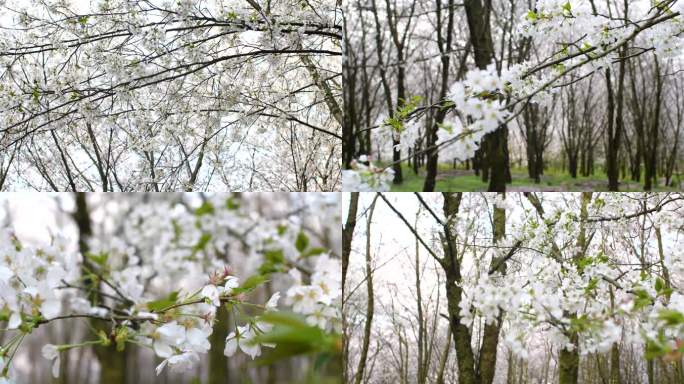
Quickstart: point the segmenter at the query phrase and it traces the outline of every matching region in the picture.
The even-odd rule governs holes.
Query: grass
[[[578,176],[575,180],[566,172],[557,168],[550,168],[546,170],[540,183],[536,184],[533,179],[528,178],[526,168],[514,168],[510,171],[514,182],[507,187],[516,190],[589,191],[593,190],[600,191],[607,191],[607,177],[605,173],[597,170],[596,174],[586,177]],[[450,164],[439,164],[435,191],[461,191],[465,192],[486,191],[489,184],[481,181],[480,177],[473,174],[463,176],[466,172],[463,168],[454,170]],[[402,164],[404,180],[402,184],[392,186],[392,191],[397,192],[422,191],[423,187],[425,170],[421,169],[418,176],[406,164]],[[629,180],[622,180],[619,191],[643,191],[643,184],[636,183]],[[652,191],[675,191],[678,189],[656,186]]]

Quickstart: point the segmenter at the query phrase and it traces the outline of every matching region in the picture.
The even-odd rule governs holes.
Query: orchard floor
[[[537,184],[528,177],[526,169],[522,168],[513,168],[511,171],[513,182],[507,186],[507,191],[515,192],[528,191],[608,191],[607,176],[602,172],[598,172],[594,175],[587,177],[580,177],[573,179],[568,173],[558,169],[548,169],[541,178],[541,182]],[[473,171],[461,169],[455,169],[446,164],[440,164],[435,191],[461,191],[465,192],[476,191],[486,191],[488,184],[481,181],[480,177],[475,175]],[[391,192],[422,191],[424,179],[425,170],[421,168],[419,176],[415,174],[412,169],[404,165],[403,170],[404,183],[397,185],[392,185]],[[643,191],[643,184],[634,182],[630,180],[622,180],[620,186],[619,191]],[[652,191],[677,191],[682,189],[664,187],[662,180],[660,185],[656,186]],[[680,180],[675,178],[676,182]]]

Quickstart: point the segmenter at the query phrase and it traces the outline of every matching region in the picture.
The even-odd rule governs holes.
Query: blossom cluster
[[[389,167],[380,167],[373,165],[368,156],[363,155],[357,160],[352,161],[351,169],[342,170],[342,189],[346,191],[357,191],[361,192],[376,191],[388,191],[394,174],[393,170]]]
[[[73,273],[68,274],[67,269],[73,271],[73,267],[78,261],[78,255],[66,251],[62,240],[58,240],[52,245],[38,248],[26,247],[21,244],[8,229],[1,229],[0,234],[0,252],[3,256],[0,260],[0,306],[4,312],[2,317],[8,317],[8,329],[18,329],[26,321],[36,321],[42,318],[48,320],[53,319],[62,313],[62,299],[58,293],[58,288],[64,285],[66,280],[73,278]]]
[[[217,315],[220,310],[236,311],[242,314],[227,332],[224,354],[231,358],[239,350],[253,358],[260,356],[264,347],[274,348],[276,344],[260,340],[275,327],[267,318],[268,314],[282,311],[298,313],[303,322],[332,335],[340,332],[339,313],[341,290],[339,262],[325,245],[313,242],[312,227],[324,230],[328,239],[335,241],[335,236],[328,232],[339,215],[336,195],[302,196],[302,198],[257,214],[253,211],[259,195],[244,199],[235,195],[212,195],[203,200],[180,201],[170,195],[146,202],[134,202],[139,198],[131,196],[132,210],[116,210],[105,216],[114,222],[120,222],[123,236],[95,236],[89,240],[89,252],[82,254],[70,250],[68,239],[56,240],[51,246],[36,248],[27,246],[7,231],[1,232],[0,245],[4,257],[0,260],[0,316],[9,322],[8,329],[27,336],[34,329],[53,321],[66,321],[74,317],[83,317],[111,322],[111,329],[94,330],[94,339],[70,345],[46,345],[42,351],[44,357],[53,363],[53,375],[59,376],[60,354],[72,349],[94,345],[109,346],[113,344],[121,351],[128,342],[147,347],[162,361],[157,368],[157,374],[168,368],[173,371],[186,371],[195,366],[212,346],[210,339],[218,323]],[[264,298],[260,293],[268,281],[278,281],[272,287],[282,287]],[[6,353],[19,349],[23,336],[2,347]],[[97,301],[85,293],[94,290],[84,284],[96,284]],[[237,268],[227,267],[227,253]],[[282,295],[286,295],[285,305],[279,307]]]
[[[453,118],[445,121],[441,126],[438,132],[438,144],[450,143],[442,152],[448,157],[463,160],[472,158],[485,135],[496,130],[506,121],[510,114],[506,107],[505,96],[511,92],[511,84],[518,80],[521,67],[517,66],[500,74],[497,73],[496,66],[493,64],[484,70],[477,69],[469,71],[463,81],[458,81],[452,85],[447,96],[447,100],[452,103],[456,113]]]
[[[333,82],[312,80],[320,72],[332,72],[341,64],[334,35],[340,19],[333,1],[310,1],[306,7],[290,0],[269,1],[270,17],[256,11],[259,2],[205,0],[161,1],[153,3],[109,0],[86,2],[8,0],[5,7],[0,7],[0,17],[7,28],[0,35],[0,64],[6,69],[0,82],[0,124],[5,128],[0,149],[1,153],[31,131],[31,152],[40,153],[47,170],[61,169],[70,172],[54,155],[58,151],[78,153],[74,158],[74,188],[58,179],[49,181],[20,155],[12,160],[26,171],[6,179],[12,189],[25,180],[37,189],[51,189],[88,190],[95,189],[148,190],[153,183],[161,190],[336,190],[339,186],[339,123],[325,101],[337,93]],[[109,167],[116,169],[117,181],[103,180],[98,172],[98,146],[112,154]],[[306,53],[310,65],[301,65],[302,55],[280,54],[296,48]],[[292,129],[296,130],[293,147],[281,138]],[[302,174],[306,175],[307,186],[297,185]],[[148,162],[145,153],[155,152],[155,161]],[[65,19],[58,23],[40,22],[53,19]],[[55,123],[55,135],[46,136]],[[317,88],[332,87],[327,94]],[[312,92],[300,92],[313,84]],[[194,173],[189,164],[198,164]]]

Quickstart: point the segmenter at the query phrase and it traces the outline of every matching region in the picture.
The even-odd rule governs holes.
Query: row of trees
[[[672,185],[683,160],[680,149],[683,101],[676,91],[683,80],[681,70],[681,1],[663,1],[654,6],[648,1],[486,1],[377,1],[369,2],[349,1],[345,8],[346,47],[348,55],[344,64],[345,86],[344,169],[363,169],[364,155],[381,162],[380,171],[392,169],[394,185],[403,181],[401,164],[409,164],[416,173],[424,168],[424,191],[434,191],[438,162],[460,161],[489,183],[489,191],[503,191],[511,180],[510,167],[520,159],[527,165],[529,178],[539,182],[547,163],[563,164],[571,176],[590,175],[600,167],[607,173],[609,190],[618,190],[621,177],[644,183],[644,189],[651,190],[655,182]],[[479,99],[479,109],[498,99],[507,116],[498,120],[500,129],[478,129],[479,112],[454,105],[453,93],[459,84],[466,86],[466,96]],[[481,87],[488,77],[505,79],[504,85],[488,89]]]
[[[345,376],[348,383],[548,383],[680,383],[684,378],[683,359],[684,315],[681,222],[684,197],[679,194],[607,194],[587,193],[498,194],[456,193],[430,194],[351,194],[347,200],[348,209],[343,250],[343,327],[347,342],[345,349]],[[349,258],[348,270],[344,271],[344,256]]]

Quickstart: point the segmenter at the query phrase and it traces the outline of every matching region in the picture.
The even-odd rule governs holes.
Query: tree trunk
[[[444,348],[440,357],[439,368],[436,383],[439,384],[445,384],[445,379],[444,379],[446,367],[450,350],[452,334],[450,328],[449,328],[446,339],[446,342]]]
[[[576,347],[571,351],[565,348],[561,349],[559,356],[559,384],[578,384],[579,362],[579,354]],[[575,333],[570,338],[570,342],[576,345],[577,341],[577,334]]]
[[[502,318],[501,312],[492,324],[485,324],[483,334],[482,344],[479,355],[479,360],[478,364],[479,370],[478,374],[481,384],[492,384],[496,370],[497,349]],[[495,207],[493,214],[493,241],[495,245],[505,238],[506,226],[506,214],[505,209]],[[505,263],[499,266],[500,261],[497,257],[492,258],[490,268],[497,268],[497,272],[504,274],[505,268]],[[505,194],[501,194],[505,197]]]
[[[229,319],[229,314],[225,304],[217,309],[216,318],[216,322],[213,328],[213,332],[210,336],[209,340],[212,348],[209,352],[209,384],[224,384],[229,383],[228,370],[228,361],[223,352],[225,347],[225,341],[228,335]]]
[[[103,384],[126,384],[126,356],[124,352],[117,352],[115,342],[108,347],[100,346],[95,346],[94,350],[100,364],[100,378],[99,382]],[[87,255],[89,248],[88,242],[93,234],[92,227],[86,194],[82,192],[75,193],[75,201],[76,209],[73,216],[78,228],[79,250],[83,255]],[[91,326],[96,330],[101,330],[110,335],[110,330],[107,322],[100,320],[91,320]],[[90,278],[85,278],[84,283],[85,288],[92,287],[99,291],[99,281],[94,281]],[[102,297],[96,293],[92,293],[89,298],[92,305],[100,305],[102,301]],[[84,275],[90,275],[88,269],[94,269],[86,259],[84,262]]]
[[[579,342],[578,332],[571,330],[566,333],[566,336],[574,347],[572,350],[563,347],[559,354],[559,384],[577,384],[579,375],[579,362],[580,358],[578,340]],[[587,243],[586,229],[585,227],[588,217],[588,207],[592,197],[592,192],[583,192],[582,197],[580,215],[580,232],[577,239],[576,244],[577,251],[573,257],[576,264],[583,258],[586,251]],[[565,312],[564,317],[572,316],[570,313]]]
[[[437,28],[437,40],[438,46],[441,56],[441,86],[439,96],[440,101],[445,99],[449,88],[449,72],[451,45],[453,37],[454,21],[454,11],[455,5],[454,0],[448,0],[448,12],[446,33],[443,34],[442,27],[442,0],[436,0]],[[431,192],[435,190],[437,169],[438,165],[438,150],[434,147],[437,141],[437,132],[446,115],[446,109],[440,107],[435,115],[435,119],[434,124],[430,127],[430,131],[427,135],[428,139],[426,143],[427,153],[428,158],[426,178],[424,182],[423,190],[427,192]]]
[[[418,319],[418,358],[417,381],[419,384],[423,384],[427,382],[428,368],[430,357],[424,349],[426,336],[425,324],[424,319],[421,287],[420,280],[420,259],[419,254],[420,244],[418,239],[416,237],[415,246],[415,283],[417,300],[416,300]],[[419,209],[416,214],[415,227],[416,229],[418,226],[418,221],[420,213]]]
[[[373,289],[371,247],[371,229],[372,219],[378,195],[376,195],[369,208],[366,226],[366,277],[367,299],[366,318],[360,356],[354,382],[356,384],[361,384],[364,377],[365,366],[368,354],[374,311],[374,294]]]
[[[493,59],[494,53],[490,24],[489,9],[484,6],[481,0],[465,0],[464,4],[470,35],[470,39],[473,49],[476,66],[480,69],[486,69]],[[503,192],[505,191],[507,179],[509,174],[508,163],[506,160],[507,144],[507,134],[505,126],[501,126],[497,130],[486,135],[482,141],[487,143],[486,157],[490,174],[488,191]]]
[[[568,156],[568,169],[570,174],[572,178],[577,178],[578,165],[578,161],[577,157],[573,154],[569,153]]]
[[[359,192],[352,192],[350,195],[350,200],[348,214],[343,230],[342,243],[342,294],[344,299],[346,293],[346,277],[354,230],[356,223],[356,218],[358,207]],[[343,313],[342,319],[343,331],[343,380],[346,384],[347,382],[348,345],[346,342],[347,330],[346,317]],[[345,308],[343,300],[343,312]]]
[[[621,384],[620,365],[620,357],[619,344],[618,342],[612,344],[611,351],[610,378],[610,384]],[[613,289],[612,287],[609,287],[610,300],[611,306],[611,311],[614,311],[614,307],[615,303]]]
[[[445,226],[442,241],[444,252],[442,264],[446,277],[446,291],[450,326],[455,346],[458,371],[458,384],[477,384],[476,373],[474,369],[474,355],[471,346],[471,334],[469,329],[466,325],[461,323],[460,310],[460,304],[462,297],[462,288],[457,284],[461,281],[460,267],[457,254],[457,243],[452,239],[453,227],[451,218],[458,213],[462,194],[443,193],[444,199],[443,212],[448,221]]]
[[[656,168],[657,160],[658,137],[660,121],[660,114],[662,91],[663,86],[662,79],[660,75],[659,62],[657,56],[654,54],[654,69],[656,84],[656,93],[653,110],[653,116],[651,122],[651,131],[647,141],[649,144],[647,150],[645,153],[645,167],[644,190],[649,191],[653,188],[653,182],[657,180]]]

